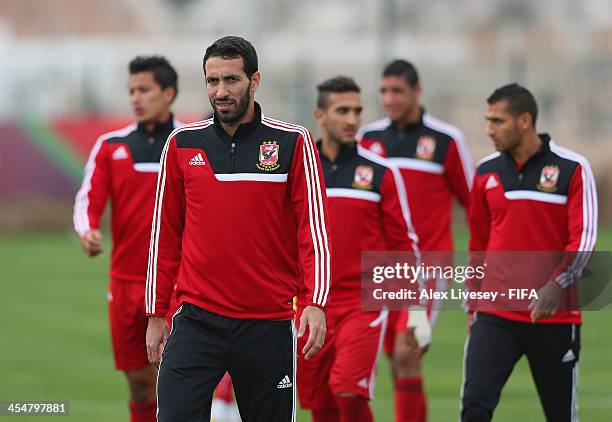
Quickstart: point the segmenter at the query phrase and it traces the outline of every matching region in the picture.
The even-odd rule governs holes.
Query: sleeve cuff
[[[316,307],[324,311],[325,312],[326,312],[326,308],[320,305],[313,302],[311,302],[306,306],[311,306]]]
[[[561,280],[558,280],[558,276],[556,279],[552,279],[547,283],[550,283],[562,290],[566,289],[568,286],[572,284],[573,283],[570,283],[566,286],[561,285]]]

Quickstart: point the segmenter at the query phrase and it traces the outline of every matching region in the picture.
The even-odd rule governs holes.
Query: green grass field
[[[0,400],[69,400],[72,421],[128,421],[127,388],[122,374],[114,370],[109,338],[106,305],[108,249],[103,256],[92,260],[82,255],[78,242],[71,233],[12,235],[0,237],[1,298],[0,325],[2,336],[0,351]],[[434,343],[425,360],[425,379],[429,399],[430,421],[443,422],[457,420],[462,367],[463,346],[466,334],[465,315],[459,312],[443,312],[434,333]],[[591,422],[612,421],[612,312],[585,312],[582,342],[579,403],[581,420]],[[524,359],[516,368],[504,391],[494,421],[540,421],[544,418]],[[379,364],[380,372],[373,407],[377,421],[392,421],[393,402],[387,361],[384,357]],[[601,231],[598,246],[600,250],[612,250],[612,227]],[[40,421],[46,417],[21,417],[20,421]],[[306,412],[301,412],[298,421],[310,421]],[[465,236],[459,236],[458,245],[465,244]]]

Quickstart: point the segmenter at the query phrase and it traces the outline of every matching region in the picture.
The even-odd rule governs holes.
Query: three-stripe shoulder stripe
[[[598,210],[595,180],[588,160],[584,157],[568,149],[558,146],[552,139],[549,144],[552,152],[563,158],[579,163],[581,168],[582,185],[582,206],[583,216],[581,240],[578,249],[578,253],[565,272],[559,275],[556,280],[562,287],[566,287],[579,277],[590,259],[596,243],[598,219]]]
[[[165,189],[167,153],[172,140],[179,132],[184,131],[202,129],[212,124],[213,118],[199,122],[191,123],[175,129],[170,134],[164,146],[160,160],[160,169],[156,189],[155,203],[152,224],[147,273],[146,286],[146,299],[145,297],[146,312],[151,314],[155,313],[156,303],[157,273],[158,248],[164,190]]]
[[[388,160],[378,155],[359,145],[357,145],[357,153],[361,156],[384,167],[391,169],[391,170],[396,169],[396,166]]]
[[[170,134],[167,139],[173,138],[178,133],[183,131],[196,130],[205,128],[209,126],[213,123],[213,118],[209,118],[204,120],[191,123],[184,124],[180,127],[176,127]]]
[[[371,161],[388,168],[392,173],[395,183],[402,211],[407,228],[409,237],[412,241],[413,250],[418,257],[420,253],[418,246],[419,240],[413,225],[412,222],[408,196],[403,179],[397,167],[391,162],[358,145],[357,150],[359,155]]]
[[[495,152],[490,154],[484,157],[478,161],[477,166],[479,166],[500,156],[502,154],[498,151]]]
[[[386,117],[365,125],[359,129],[356,135],[356,140],[361,141],[364,134],[370,131],[383,130],[390,126],[391,122],[390,118]]]
[[[138,128],[136,124],[131,124],[122,129],[106,133],[100,136],[96,141],[90,153],[85,167],[84,178],[81,186],[75,197],[75,202],[73,214],[73,223],[76,232],[81,236],[91,229],[90,225],[88,212],[89,204],[89,194],[92,188],[91,183],[92,178],[95,171],[96,163],[96,158],[99,153],[104,142],[108,139],[116,137],[125,137]]]
[[[321,183],[318,170],[314,143],[309,131],[301,126],[288,123],[266,117],[264,117],[261,123],[273,128],[300,134],[303,139],[303,158],[308,197],[308,208],[311,234],[315,258],[315,280],[313,302],[321,306],[325,306],[329,292],[330,284],[330,257],[321,187]]]
[[[423,120],[424,125],[438,131],[446,134],[452,138],[456,144],[467,185],[469,190],[471,190],[473,181],[474,166],[471,153],[470,153],[468,145],[461,130],[457,127],[442,121],[434,117],[427,113],[424,113]]]

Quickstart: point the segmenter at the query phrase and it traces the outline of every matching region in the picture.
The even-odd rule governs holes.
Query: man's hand
[[[321,309],[315,306],[306,306],[302,313],[299,324],[298,337],[301,337],[305,334],[307,326],[309,330],[309,337],[302,351],[305,355],[305,359],[307,360],[316,355],[321,349],[325,341],[326,331],[326,319],[325,312]]]
[[[84,251],[87,256],[93,257],[99,254],[103,251],[102,236],[100,230],[92,229],[87,232],[84,236],[80,237],[80,241]]]
[[[531,321],[535,323],[540,320],[551,316],[555,313],[559,306],[562,289],[557,283],[551,282],[547,282],[543,287],[538,290],[537,294],[538,298],[532,300],[528,308],[531,312]]]
[[[422,356],[427,351],[432,338],[432,332],[426,309],[421,306],[410,306],[408,311],[407,342],[409,346],[418,357]]]
[[[148,359],[154,365],[159,368],[159,366],[163,352],[164,347],[171,331],[164,317],[149,317],[146,335],[146,343]]]
[[[396,341],[402,342],[402,346],[406,351],[413,359],[419,359],[428,351],[429,343],[421,347],[415,336],[415,328],[407,328],[404,333],[399,333]],[[396,346],[395,352],[398,351],[396,342]]]

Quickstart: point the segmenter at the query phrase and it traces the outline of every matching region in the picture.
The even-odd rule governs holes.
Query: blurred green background
[[[72,233],[53,232],[49,233],[4,235],[0,239],[0,266],[2,270],[1,319],[2,345],[0,349],[0,400],[69,400],[71,421],[128,421],[127,388],[123,374],[114,370],[107,321],[106,298],[109,244],[103,256],[96,259],[86,258],[81,252],[79,242]],[[434,342],[425,360],[425,380],[429,401],[430,422],[456,421],[459,411],[459,391],[461,382],[463,347],[466,335],[466,319],[464,313],[448,311],[441,314],[434,333]],[[589,422],[610,421],[612,412],[612,331],[610,327],[612,312],[584,312],[584,320],[580,369],[579,402],[581,420]],[[526,361],[522,360],[516,368],[503,392],[500,404],[495,414],[495,421],[541,421],[543,417]],[[392,421],[393,400],[387,359],[382,357],[379,364],[379,374],[373,408],[377,421]],[[598,250],[612,250],[612,226],[600,230]],[[459,230],[456,242],[459,249],[465,249],[466,235],[464,230]],[[299,422],[310,421],[308,412],[299,412]],[[45,417],[20,417],[20,421],[46,419]]]

